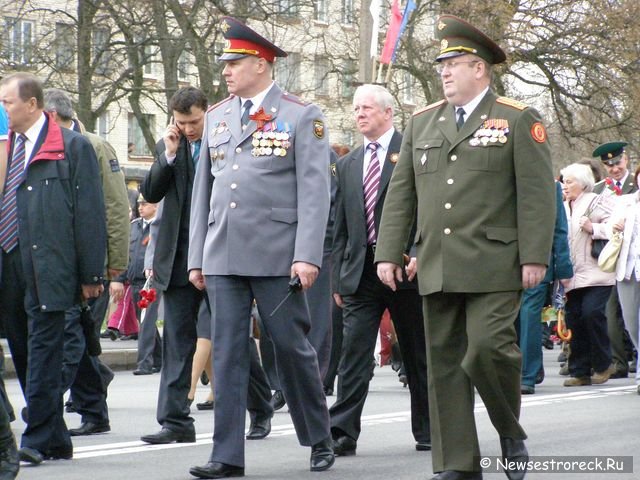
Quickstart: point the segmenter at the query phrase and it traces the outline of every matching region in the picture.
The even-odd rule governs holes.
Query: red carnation
[[[148,308],[149,304],[149,300],[148,302],[145,298],[142,298],[142,299],[138,301],[138,306],[140,309],[144,309]]]

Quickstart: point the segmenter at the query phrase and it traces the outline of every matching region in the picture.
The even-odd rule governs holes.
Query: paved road
[[[298,479],[329,480],[359,480],[370,479],[403,480],[429,479],[432,475],[431,453],[414,451],[409,422],[409,396],[390,367],[376,368],[363,418],[363,430],[356,457],[338,458],[334,467],[325,473],[308,472],[309,449],[298,446],[286,407],[275,415],[272,434],[263,441],[246,442],[246,477],[263,480]],[[139,441],[140,435],[156,431],[155,412],[159,375],[135,377],[128,371],[118,372],[109,392],[112,433],[75,439],[75,458],[71,461],[46,462],[38,467],[23,467],[19,479],[88,480],[141,479],[165,480],[190,479],[188,468],[193,465],[206,463],[211,447],[212,413],[193,410],[197,432],[197,443],[166,446],[148,446]],[[529,435],[528,447],[532,456],[554,456],[561,461],[571,456],[631,456],[638,453],[640,445],[640,399],[632,379],[613,380],[601,386],[568,389],[561,386],[564,377],[557,376],[557,350],[544,352],[547,377],[535,395],[523,397],[522,421]],[[476,417],[483,455],[499,455],[499,441],[480,400],[476,397]],[[596,479],[627,480],[640,478],[640,461],[637,455],[635,473],[606,475],[602,473],[567,475],[555,473],[531,473],[526,478],[543,480]],[[8,380],[8,390],[14,406],[18,412],[24,403],[16,380]],[[66,413],[67,424],[71,427],[79,425],[79,416]],[[485,473],[484,479],[505,479],[504,473]],[[195,401],[202,401],[207,393],[207,387],[200,386]],[[17,438],[25,427],[18,419],[13,425]]]

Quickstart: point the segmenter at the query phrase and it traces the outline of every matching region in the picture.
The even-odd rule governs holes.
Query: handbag
[[[606,239],[593,239],[592,242],[591,251],[591,255],[594,259],[598,259],[602,252],[608,242]]]
[[[617,262],[621,249],[623,238],[622,232],[614,232],[612,237],[603,249],[598,258],[598,267],[604,272],[610,273],[615,271]]]

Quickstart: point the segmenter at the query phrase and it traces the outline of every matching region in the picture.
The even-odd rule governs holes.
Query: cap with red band
[[[220,29],[227,42],[219,59],[221,61],[227,61],[240,59],[250,55],[265,59],[269,62],[273,62],[276,57],[286,57],[287,53],[279,48],[246,25],[231,17],[223,17],[220,25]]]

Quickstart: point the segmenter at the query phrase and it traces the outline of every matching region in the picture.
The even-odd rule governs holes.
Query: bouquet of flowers
[[[140,296],[140,300],[137,302],[137,306],[141,309],[140,322],[143,323],[146,310],[150,304],[154,302],[157,298],[157,293],[156,289],[151,287],[152,281],[152,277],[148,277],[143,287],[139,292]]]

